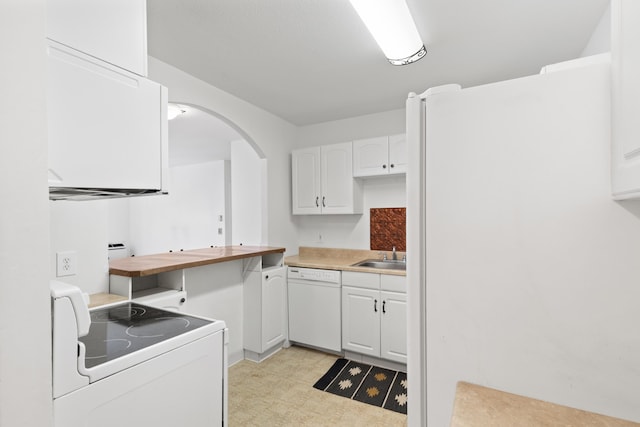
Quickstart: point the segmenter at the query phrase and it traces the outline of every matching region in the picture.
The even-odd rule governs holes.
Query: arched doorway
[[[266,183],[266,159],[259,147],[248,134],[224,117],[205,108],[187,103],[171,103],[184,112],[169,122],[169,194],[165,196],[139,197],[115,203],[119,206],[120,216],[128,218],[126,238],[130,254],[141,255],[206,247],[243,244],[248,245],[259,245],[266,241],[266,201],[264,196]]]

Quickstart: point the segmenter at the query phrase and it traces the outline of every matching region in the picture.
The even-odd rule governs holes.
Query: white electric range
[[[79,288],[61,282],[51,281],[53,335],[53,402],[55,427],[104,427],[116,425],[147,425],[157,427],[183,425],[192,427],[222,425],[227,425],[227,331],[224,322],[166,310],[131,302],[89,310]]]

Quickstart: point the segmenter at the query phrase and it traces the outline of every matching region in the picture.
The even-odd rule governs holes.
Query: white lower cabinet
[[[244,326],[243,328],[245,357],[255,361],[260,361],[269,355],[271,350],[279,348],[278,345],[284,342],[287,336],[287,306],[286,283],[286,270],[279,260],[277,266],[265,267],[262,263],[265,257],[256,257],[245,261],[245,275],[243,283]],[[283,254],[277,254],[281,261]]]
[[[407,359],[407,336],[406,332],[407,322],[407,304],[406,293],[380,291],[380,295],[382,300],[382,309],[380,327],[380,357],[387,359],[406,363]]]
[[[285,268],[281,267],[268,271],[262,273],[262,323],[261,346],[263,351],[285,340],[287,319],[286,316],[286,289]]]
[[[407,362],[406,323],[406,295],[404,291],[405,277],[355,272],[343,272],[342,287],[342,348],[346,350],[403,363]]]
[[[380,292],[376,290],[357,288],[342,285],[342,329],[343,349],[374,356],[380,356],[380,317],[378,308],[379,306]]]

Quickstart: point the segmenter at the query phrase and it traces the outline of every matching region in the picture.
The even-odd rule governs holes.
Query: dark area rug
[[[329,370],[314,384],[314,388],[341,396],[405,414],[407,413],[407,380],[406,373],[377,367],[363,363],[351,361],[340,357]]]

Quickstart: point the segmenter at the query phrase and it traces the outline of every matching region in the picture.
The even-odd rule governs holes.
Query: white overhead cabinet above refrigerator
[[[353,177],[380,176],[398,174],[404,174],[406,171],[407,159],[406,138],[404,134],[395,135],[353,140]]]
[[[146,42],[146,7],[144,1],[66,0],[49,0],[47,53],[48,61],[48,91],[47,95],[50,199],[85,199],[166,193],[168,173],[167,116],[167,91],[161,85],[146,78],[147,65]]]
[[[60,43],[142,76],[147,76],[147,45],[146,2],[139,0],[47,0],[47,37]]]
[[[618,200],[634,198],[640,198],[640,127],[638,123],[638,117],[640,109],[640,3],[636,0],[614,0],[611,7],[612,19],[612,47],[611,51],[612,59],[612,189],[613,197]]]

